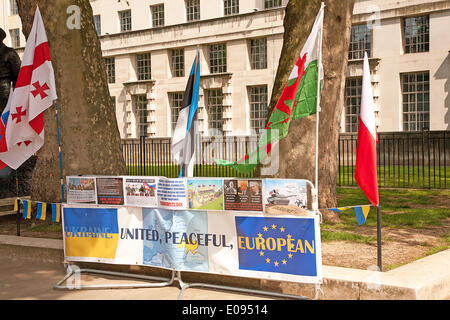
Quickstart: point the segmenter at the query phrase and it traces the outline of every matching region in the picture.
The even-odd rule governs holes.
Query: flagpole
[[[315,181],[316,195],[318,198],[318,169],[319,163],[318,159],[319,145],[319,121],[320,117],[319,117],[321,109],[320,104],[320,76],[322,73],[322,49],[323,27],[323,18],[322,23],[320,30],[319,45],[319,50],[318,73],[317,84],[316,107],[316,132],[315,155]],[[322,2],[320,11],[323,11],[325,6],[324,2]]]
[[[377,210],[377,262],[378,268],[381,273],[382,270],[382,254],[381,235],[381,207],[378,203]]]
[[[64,186],[63,175],[62,158],[61,151],[60,132],[59,126],[58,107],[56,102],[54,103],[55,109],[56,120],[57,128],[58,146],[59,156],[60,174],[61,192],[62,196],[61,203],[65,202],[64,201]]]

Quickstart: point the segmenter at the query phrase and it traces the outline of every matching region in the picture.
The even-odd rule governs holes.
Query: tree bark
[[[55,77],[58,97],[57,103],[59,119],[63,176],[74,175],[124,175],[126,171],[115,113],[110,97],[100,43],[94,26],[92,9],[88,0],[17,0],[24,36],[28,37],[33,21],[36,5],[39,6],[46,30]],[[61,202],[60,166],[57,129],[55,113],[55,105],[45,111],[45,144],[38,153],[38,158],[32,179],[31,196],[33,200],[48,202]],[[76,5],[79,9],[80,23],[79,27],[69,28],[67,20],[76,16],[76,11],[67,12],[69,7]]]
[[[323,49],[322,53],[324,70],[324,83],[321,94],[321,111],[319,117],[319,208],[328,208],[336,206],[336,181],[338,165],[338,138],[340,130],[340,123],[343,104],[348,55],[348,51],[351,27],[351,22],[354,0],[325,0],[323,43]],[[310,33],[321,4],[320,0],[290,0],[286,8],[284,22],[284,40],[275,81],[269,106],[269,117],[286,83],[288,77]],[[279,146],[280,159],[278,172],[271,177],[280,178],[308,179],[315,184],[315,137],[316,115],[305,118],[293,120],[290,125],[288,135],[280,141]]]

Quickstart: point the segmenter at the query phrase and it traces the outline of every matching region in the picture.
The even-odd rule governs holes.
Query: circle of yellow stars
[[[268,232],[270,230],[275,230],[277,229],[277,225],[273,224],[271,225],[262,227],[264,232]],[[281,265],[286,265],[288,261],[289,260],[284,259],[280,261],[278,261],[273,261],[274,266],[277,267],[280,265],[280,262],[281,262]],[[273,263],[272,262],[270,258],[266,258],[265,260],[267,264]],[[287,230],[283,227],[279,227],[280,232],[284,232]],[[265,253],[265,252],[261,250],[259,253],[260,256],[263,257]],[[293,256],[292,253],[289,253],[288,255],[288,259],[292,259]],[[258,233],[257,235],[258,237],[262,237],[262,233]],[[287,236],[288,239],[292,238],[292,237],[289,233]]]

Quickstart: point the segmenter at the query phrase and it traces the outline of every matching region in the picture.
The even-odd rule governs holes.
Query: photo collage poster
[[[159,208],[177,210],[199,210],[263,212],[271,214],[301,214],[308,208],[306,180],[288,179],[221,178],[173,178],[142,176],[123,176],[119,177],[101,176],[68,176],[67,181],[67,204],[90,204],[112,206],[122,205],[138,207]]]

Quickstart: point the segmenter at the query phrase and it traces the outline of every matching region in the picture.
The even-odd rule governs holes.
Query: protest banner
[[[161,208],[118,207],[92,208],[73,205],[63,205],[63,225],[65,256],[67,261],[80,261],[149,266],[182,271],[201,272],[264,279],[321,284],[322,278],[321,249],[319,219],[318,215],[312,214],[307,217],[297,217],[282,215],[263,215],[258,213],[231,211],[224,215],[221,211],[181,210],[169,210]]]

